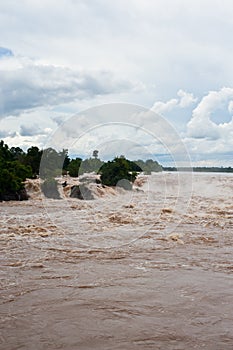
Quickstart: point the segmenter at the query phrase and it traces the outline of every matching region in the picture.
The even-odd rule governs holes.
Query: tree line
[[[179,171],[192,172],[190,171],[197,172],[208,172],[225,173],[233,173],[233,168],[229,166],[230,167],[223,167],[223,166],[221,167],[186,167],[182,167],[176,168],[178,167],[163,167],[163,170],[166,171]]]
[[[115,158],[111,161],[103,162],[98,156],[98,150],[93,151],[92,157],[85,159],[78,157],[71,159],[68,154],[68,150],[57,151],[53,148],[49,148],[42,150],[35,146],[28,148],[26,152],[19,147],[10,147],[1,140],[0,143],[0,200],[13,196],[18,196],[24,188],[24,181],[28,178],[35,178],[39,177],[51,184],[55,177],[68,174],[72,177],[77,177],[85,173],[89,173],[94,172],[100,174],[102,184],[110,186],[115,186],[122,178],[131,182],[135,180],[137,173],[142,172],[146,174],[156,171],[162,171],[162,166],[158,162],[151,159],[145,161],[141,160],[133,161],[126,159],[123,155]]]

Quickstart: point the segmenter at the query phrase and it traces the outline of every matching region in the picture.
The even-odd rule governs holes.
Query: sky
[[[88,155],[96,148],[101,149],[103,158],[132,151],[131,156],[144,158],[150,154],[167,166],[181,144],[189,156],[193,166],[233,166],[233,30],[233,2],[229,0],[126,0],[113,1],[109,0],[9,0],[0,2],[0,137],[10,146],[18,146],[26,149],[34,145],[43,148],[54,142],[75,154]],[[140,123],[130,128],[125,124],[133,119],[122,112],[123,105],[128,113],[141,114],[134,119]],[[120,105],[119,110],[126,116],[124,120],[113,111]],[[147,130],[137,132],[139,126]],[[127,108],[128,105],[139,106],[134,108]],[[169,139],[172,129],[174,138]],[[108,104],[113,107],[101,109]],[[104,128],[103,124],[114,123]],[[98,125],[98,130],[89,132]],[[151,129],[155,136],[151,140]],[[57,143],[57,134],[61,139]],[[164,147],[158,147],[159,142]]]

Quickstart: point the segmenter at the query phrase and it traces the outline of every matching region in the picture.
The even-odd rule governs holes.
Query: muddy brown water
[[[1,248],[1,319],[0,348],[4,350],[93,349],[233,349],[233,175],[223,174],[193,174],[192,180],[187,173],[184,178],[175,173],[153,174],[140,190],[129,193],[122,191],[104,196],[92,201],[81,201],[73,199],[49,200],[36,196],[25,202],[0,202]]]

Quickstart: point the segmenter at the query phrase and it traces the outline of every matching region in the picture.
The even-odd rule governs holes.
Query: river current
[[[131,192],[119,190],[106,193],[99,191],[99,197],[91,201],[85,201],[69,198],[65,193],[62,200],[46,199],[37,193],[35,186],[28,201],[0,203],[1,251],[1,319],[0,348],[4,350],[59,350],[86,350],[171,349],[175,350],[190,349],[233,350],[233,174],[159,173],[146,177],[144,185]]]

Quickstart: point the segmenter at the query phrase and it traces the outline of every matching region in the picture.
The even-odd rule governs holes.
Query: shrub
[[[32,177],[32,170],[30,166],[26,166],[16,159],[23,155],[23,151],[19,148],[14,148],[10,150],[8,146],[2,141],[0,141],[0,200],[5,200],[8,198],[7,200],[20,198],[19,193],[21,191],[24,189],[23,181],[25,181],[27,177]]]
[[[78,177],[79,175],[79,170],[82,160],[81,158],[77,158],[72,160],[71,160],[67,168],[68,171],[70,176],[73,177]]]
[[[120,157],[121,158],[116,157],[113,161],[108,161],[106,164],[105,162],[101,168],[100,167],[99,173],[101,174],[100,178],[102,182],[103,185],[111,186],[115,186],[117,185],[124,188],[127,190],[133,189],[131,183],[135,182],[136,176],[136,172],[130,172],[130,167],[127,159]]]

